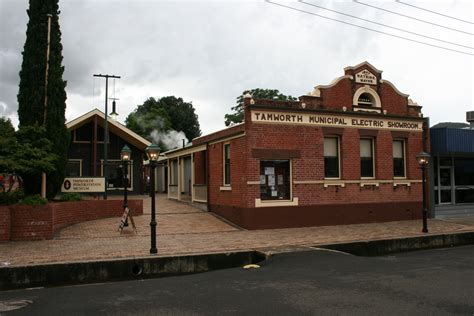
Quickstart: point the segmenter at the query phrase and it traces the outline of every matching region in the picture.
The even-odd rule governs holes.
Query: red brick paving
[[[302,246],[315,246],[330,243],[421,236],[421,221],[407,221],[367,224],[349,225],[249,231],[238,229],[218,219],[211,213],[205,212],[184,203],[167,200],[164,195],[157,195],[157,235],[158,256],[166,256],[259,249],[271,249]],[[150,240],[149,233],[150,205],[149,198],[144,197],[144,215],[135,217],[139,234],[135,234],[127,227],[122,235],[117,231],[120,218],[112,218],[86,222],[68,227],[62,230],[55,240],[0,243],[0,266],[10,266],[50,263],[101,260],[109,260],[119,258],[141,257],[149,255]],[[437,220],[429,220],[429,234],[435,234],[474,231],[474,222],[452,222]]]

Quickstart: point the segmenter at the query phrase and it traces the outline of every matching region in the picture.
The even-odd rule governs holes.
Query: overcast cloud
[[[224,116],[235,103],[235,99],[244,89],[261,88],[279,89],[282,93],[299,96],[311,91],[314,86],[324,84],[343,74],[343,68],[366,60],[383,71],[383,78],[392,82],[398,89],[423,106],[423,112],[430,117],[432,124],[442,121],[465,121],[465,111],[474,110],[473,95],[473,57],[396,39],[280,7],[261,1],[132,1],[62,0],[60,4],[60,21],[68,99],[66,117],[70,120],[94,108],[104,111],[104,90],[105,80],[92,78],[94,73],[113,74],[123,76],[115,82],[119,119],[122,123],[127,115],[149,97],[176,96],[192,102],[197,112],[203,133],[209,133],[224,127]],[[25,41],[28,0],[0,0],[0,115],[9,117],[17,124],[17,96],[23,46]],[[351,1],[307,1],[383,23],[474,47],[474,37],[426,25],[369,8]],[[372,4],[474,33],[473,25],[454,21],[410,8],[393,1],[366,1]],[[473,1],[440,1],[434,2],[405,0],[410,3],[473,21]],[[473,49],[457,47],[428,40],[358,21],[296,2],[280,2],[294,7],[407,37],[473,53]],[[112,98],[113,86],[112,80],[108,90]]]

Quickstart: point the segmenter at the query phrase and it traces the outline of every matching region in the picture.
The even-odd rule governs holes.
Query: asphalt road
[[[260,269],[246,269],[238,268],[185,276],[111,283],[0,292],[0,315],[94,315],[98,314],[123,315],[135,314],[142,315],[198,315],[202,314],[275,315],[325,314],[364,315],[442,315],[456,314],[474,315],[474,246],[415,252],[382,257],[359,257],[330,251],[312,251],[278,255],[262,263]]]

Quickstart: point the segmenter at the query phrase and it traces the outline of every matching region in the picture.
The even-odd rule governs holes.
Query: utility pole
[[[108,138],[108,79],[110,78],[114,78],[118,79],[122,78],[120,76],[110,75],[95,74],[92,76],[97,77],[101,77],[106,79],[105,98],[105,110],[104,114],[105,118],[104,127],[104,150],[103,171],[103,175],[105,179],[105,183],[104,200],[108,199],[107,198],[108,178],[108,162],[107,158]]]
[[[50,44],[51,22],[52,15],[51,14],[47,14],[47,26],[48,24],[47,33],[47,45],[46,56],[45,79],[45,88],[44,107],[43,126],[46,126],[47,111],[48,91],[48,80],[49,66]],[[42,174],[41,183],[41,196],[46,199],[46,174],[43,170]]]

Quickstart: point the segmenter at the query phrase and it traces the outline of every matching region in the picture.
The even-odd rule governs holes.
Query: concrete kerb
[[[154,256],[98,261],[33,265],[0,268],[0,290],[16,289],[32,287],[52,286],[91,283],[160,277],[198,273],[241,266],[263,260],[262,254],[256,251],[243,251],[237,252],[162,257]]]
[[[303,251],[311,250],[311,247],[296,246],[279,249],[244,251],[164,257],[152,256],[122,259],[71,263],[62,263],[35,265],[0,268],[0,290],[17,289],[31,287],[52,286],[122,280],[138,279],[206,272],[214,270],[238,267],[248,264],[257,263],[280,253]],[[356,242],[314,245],[316,247],[340,251],[361,256],[377,256],[424,249],[442,248],[474,244],[474,232],[463,232],[465,233],[444,234],[391,239],[363,241]]]

